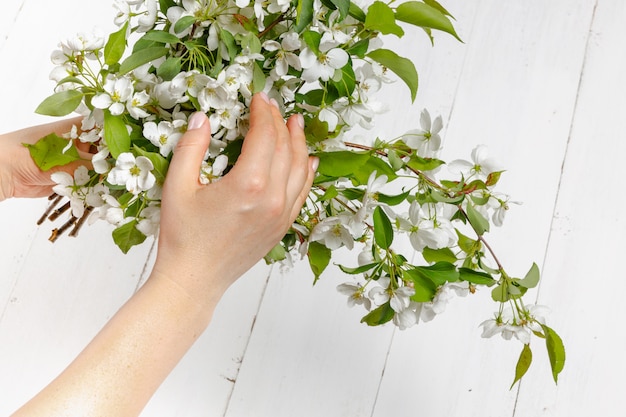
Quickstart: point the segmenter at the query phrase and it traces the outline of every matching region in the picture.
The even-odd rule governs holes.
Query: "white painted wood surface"
[[[415,61],[422,81],[414,107],[400,84],[390,86],[384,97],[392,109],[380,119],[375,133],[388,138],[410,129],[423,106],[446,119],[444,160],[468,156],[474,145],[485,143],[507,168],[501,187],[525,204],[513,207],[503,228],[490,233],[489,239],[512,274],[523,275],[533,261],[541,266],[544,282],[536,293],[540,302],[553,308],[549,323],[563,335],[569,360],[556,388],[551,380],[542,345],[534,341],[535,363],[518,389],[508,390],[520,343],[481,339],[478,324],[492,315],[487,292],[452,302],[445,313],[432,322],[401,332],[389,326],[372,329],[358,323],[363,311],[349,309],[334,287],[346,279],[338,272],[327,273],[315,288],[304,262],[286,274],[259,264],[228,291],[211,325],[148,405],[143,416],[323,417],[446,417],[623,416],[626,337],[619,324],[626,311],[620,297],[624,274],[618,269],[626,226],[623,214],[622,157],[626,150],[626,61],[623,40],[626,36],[626,4],[621,0],[446,0],[441,2],[455,15],[462,44],[445,35],[437,35],[435,49],[418,30],[395,44]],[[0,416],[9,414],[63,369],[143,280],[152,262],[151,241],[122,256],[110,241],[108,227],[102,224],[84,228],[79,239],[62,239],[53,245],[46,240],[50,229],[33,224],[45,207],[46,201],[14,200],[0,203]],[[112,30],[110,1],[73,1],[5,0],[0,18],[0,131],[9,131],[47,120],[32,113],[37,104],[51,92],[49,55],[60,39],[95,26]]]

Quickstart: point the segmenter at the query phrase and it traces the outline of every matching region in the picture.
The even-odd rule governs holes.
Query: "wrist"
[[[196,268],[193,261],[184,260],[184,257],[178,258],[167,259],[167,256],[158,256],[147,283],[151,281],[168,292],[180,298],[181,302],[186,302],[204,312],[210,315],[228,287],[224,288],[223,281],[214,278],[214,271],[201,268]]]

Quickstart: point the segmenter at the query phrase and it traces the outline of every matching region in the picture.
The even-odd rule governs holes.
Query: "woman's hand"
[[[308,156],[301,115],[293,116],[285,123],[277,107],[269,101],[266,95],[262,93],[254,96],[251,105],[250,129],[244,141],[241,154],[233,169],[219,181],[208,185],[200,185],[198,174],[202,159],[210,141],[210,128],[208,118],[199,112],[191,118],[189,129],[175,150],[163,191],[158,256],[154,271],[173,277],[172,270],[182,286],[196,286],[198,282],[188,282],[208,276],[220,278],[215,281],[204,282],[206,286],[223,291],[236,279],[270,251],[280,240],[296,218],[307,196],[315,174],[317,159]],[[195,287],[191,294],[202,296]]]
[[[155,391],[210,322],[214,308],[228,286],[266,254],[283,236],[298,214],[311,186],[316,168],[316,159],[308,156],[300,115],[292,116],[286,125],[277,108],[269,102],[265,94],[256,94],[251,105],[251,127],[245,139],[240,157],[233,169],[218,182],[206,186],[199,183],[200,166],[211,137],[209,122],[204,114],[198,113],[191,118],[188,130],[180,140],[174,154],[163,189],[161,227],[157,259],[149,279],[115,315],[89,345],[61,375],[13,416],[20,417],[82,415],[137,416]]]
[[[52,173],[61,170],[72,174],[78,166],[86,164],[90,159],[90,155],[86,152],[79,151],[85,161],[77,161],[61,167],[57,167],[45,172],[38,168],[33,161],[27,148],[23,145],[24,143],[33,144],[43,137],[51,133],[61,135],[69,132],[73,124],[79,123],[79,119],[69,119],[28,128],[6,134],[0,135],[0,201],[13,197],[42,197],[49,196],[52,192],[52,188],[55,184],[50,177]]]

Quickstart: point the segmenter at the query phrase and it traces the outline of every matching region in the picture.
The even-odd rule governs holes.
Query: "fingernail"
[[[276,109],[280,109],[277,101],[273,98],[272,99],[271,97],[270,102]]]
[[[189,118],[188,123],[187,130],[192,130],[197,129],[203,126],[207,119],[206,115],[204,113],[200,112],[196,112]]]
[[[265,102],[269,104],[270,102],[270,100],[268,96],[265,92],[262,91],[258,93],[259,95]]]
[[[298,125],[301,129],[304,129],[304,119],[302,114],[296,114],[296,121]]]
[[[318,157],[312,157],[311,166],[314,172],[316,172],[319,166],[319,163],[320,161]]]

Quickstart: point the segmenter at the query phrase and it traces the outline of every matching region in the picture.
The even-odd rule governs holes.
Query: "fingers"
[[[210,145],[211,137],[211,130],[209,121],[206,115],[201,112],[196,112],[189,119],[187,132],[181,137],[174,151],[168,172],[166,183],[178,188],[179,187],[187,188],[191,186],[199,186],[199,170],[203,160],[206,151]]]
[[[303,129],[304,127],[304,121],[302,115],[298,114],[290,117],[287,123],[287,127],[290,135],[290,148],[292,159],[290,162],[290,172],[288,172],[287,195],[292,196],[294,200],[300,193],[309,174],[309,159],[305,136]],[[291,203],[293,204],[293,199]]]
[[[265,93],[258,93],[253,96],[250,108],[250,128],[245,138],[242,148],[241,154],[238,161],[239,169],[246,168],[257,174],[260,172],[267,173],[271,167],[274,154],[276,141],[278,138],[280,124],[276,123],[275,116],[272,110],[274,106],[270,104],[269,99]],[[281,117],[282,126],[284,126],[284,122]]]

